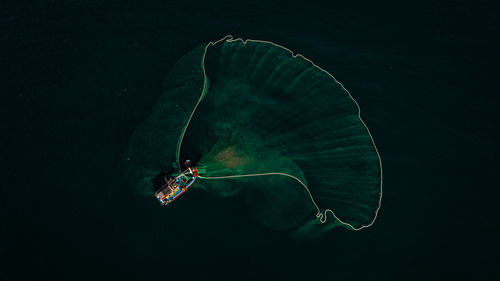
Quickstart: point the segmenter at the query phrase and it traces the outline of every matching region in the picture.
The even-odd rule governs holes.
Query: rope
[[[350,224],[342,221],[343,220],[339,219],[331,209],[327,209],[322,212],[317,204],[314,199],[309,189],[306,184],[304,184],[301,180],[296,177],[289,174],[276,172],[269,172],[271,173],[248,174],[241,175],[225,176],[211,177],[197,176],[201,179],[206,179],[210,180],[217,179],[228,179],[232,178],[251,177],[260,176],[277,175],[286,176],[292,178],[300,183],[304,187],[308,194],[317,211],[316,216],[322,224],[326,223],[327,219],[327,212],[330,212],[335,218],[338,221],[345,226],[354,230],[359,230],[363,228],[369,226],[363,226],[356,228]]]

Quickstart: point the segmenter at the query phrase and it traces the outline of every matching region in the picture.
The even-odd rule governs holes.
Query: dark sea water
[[[271,1],[227,2],[111,1],[37,1],[30,4],[3,0],[0,6],[0,159],[2,164],[0,246],[2,280],[209,280],[444,280],[498,280],[498,162],[500,137],[497,131],[499,52],[499,8],[488,1],[375,2],[279,3]],[[270,40],[302,54],[334,75],[351,93],[360,105],[363,119],[370,129],[381,154],[384,173],[384,198],[379,216],[373,227],[357,232],[340,229],[323,234],[318,240],[294,241],[284,233],[270,230],[254,222],[237,200],[208,198],[193,192],[167,209],[159,206],[153,199],[135,194],[122,177],[122,157],[133,130],[151,111],[162,92],[163,80],[178,59],[199,44],[221,38],[226,34],[253,39]]]

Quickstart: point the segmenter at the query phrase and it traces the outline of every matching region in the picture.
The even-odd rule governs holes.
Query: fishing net
[[[142,160],[129,165],[138,170],[133,177],[135,182],[144,185],[164,165],[174,162],[178,165],[189,159],[198,167],[200,178],[198,188],[203,188],[218,196],[239,196],[255,219],[272,228],[289,230],[298,236],[313,236],[338,225],[357,230],[372,224],[380,207],[381,189],[381,168],[380,159],[369,131],[359,116],[359,107],[347,91],[331,75],[300,55],[296,56],[288,49],[269,42],[226,38],[197,49],[181,59],[170,75],[166,94],[151,116],[135,135],[136,140],[131,142],[131,151],[141,151],[134,156]]]

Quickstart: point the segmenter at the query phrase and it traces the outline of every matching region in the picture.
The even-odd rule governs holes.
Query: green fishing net
[[[254,219],[274,229],[288,230],[296,236],[314,236],[337,225],[357,230],[372,224],[380,207],[381,191],[381,162],[370,133],[359,117],[359,108],[348,92],[331,75],[300,55],[295,57],[287,48],[268,42],[227,38],[199,47],[182,58],[172,70],[167,81],[166,92],[149,118],[136,131],[131,140],[127,154],[126,168],[133,185],[142,191],[151,191],[151,179],[174,162],[177,169],[189,158],[199,169],[199,184],[192,187],[205,189],[218,196],[239,196]]]

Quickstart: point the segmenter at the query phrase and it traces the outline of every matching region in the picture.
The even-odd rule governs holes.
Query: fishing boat
[[[155,194],[156,199],[157,198],[161,205],[165,205],[165,206],[169,204],[178,198],[194,183],[198,176],[198,171],[196,167],[188,167],[186,170],[176,176],[172,177],[168,179],[164,177],[165,183]]]

